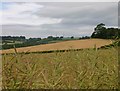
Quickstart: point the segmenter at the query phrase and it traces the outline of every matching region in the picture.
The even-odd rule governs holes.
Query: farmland
[[[0,25],[1,26],[0,45],[0,59],[0,90],[14,91],[18,90],[23,91],[30,90],[38,90],[42,91],[51,90],[74,90],[79,91],[83,90],[90,91],[96,90],[97,91],[119,91],[120,87],[120,56],[120,30],[119,23],[118,19],[120,15],[120,3],[116,2],[76,2],[75,0],[71,0],[66,2],[57,2],[53,1],[47,2],[40,2],[32,1],[24,2],[20,0],[22,2],[0,2],[0,14],[2,14]]]
[[[3,85],[2,83],[3,88],[12,89],[20,89],[24,88],[29,89],[76,89],[117,89],[118,87],[118,52],[116,48],[112,47],[113,48],[95,50],[93,49],[95,41],[92,45],[92,41],[89,42],[85,42],[81,43],[85,46],[81,51],[76,51],[64,52],[60,53],[60,52],[51,53],[39,54],[40,53],[19,54],[16,51],[14,54],[10,54],[8,55],[4,54],[2,57],[2,62],[3,74],[2,72],[3,78]],[[92,48],[86,49],[83,49],[87,47],[87,45]],[[63,48],[62,42],[61,41],[61,45],[57,44]],[[79,43],[77,40],[77,45],[79,45]],[[110,42],[105,43],[109,45]],[[35,47],[31,47],[32,50]],[[25,51],[25,48],[21,49]],[[41,46],[37,46],[36,48],[40,47]],[[102,44],[99,39],[100,44]],[[71,44],[76,44],[72,42]],[[85,40],[83,41],[87,41],[89,40]],[[70,43],[69,40],[68,43]],[[54,48],[56,48],[55,45]],[[81,41],[83,40],[78,40]],[[97,46],[98,47],[101,45]]]
[[[43,51],[58,50],[62,50],[73,49],[77,49],[90,48],[94,48],[96,46],[98,48],[102,46],[112,44],[112,40],[98,39],[86,39],[82,40],[75,40],[67,41],[56,43],[41,45],[27,47],[17,48],[15,49],[19,52],[34,52]],[[14,47],[13,49],[1,50],[0,53],[14,53]]]

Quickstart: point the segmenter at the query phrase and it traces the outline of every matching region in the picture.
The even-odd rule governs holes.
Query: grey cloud
[[[96,2],[92,3],[91,2],[85,3],[75,3],[71,2],[73,3],[38,3],[36,4],[43,5],[44,5],[44,7],[38,11],[33,14],[39,17],[45,17],[62,19],[62,21],[60,23],[56,24],[46,24],[39,26],[18,25],[4,25],[3,28],[3,32],[4,36],[6,34],[11,35],[9,34],[16,35],[25,35],[28,37],[45,37],[49,35],[59,35],[72,36],[76,36],[89,35],[93,32],[93,28],[98,24],[102,22],[103,23],[104,23],[108,26],[117,26],[118,16],[118,3],[109,2],[105,3],[105,2],[100,3]]]
[[[75,28],[78,24],[78,26],[89,25],[94,25],[98,23],[102,22],[108,25],[109,26],[117,26],[117,19],[118,21],[117,17],[118,13],[117,15],[117,3],[60,3],[54,4],[56,3],[49,3],[49,6],[48,4],[47,2],[48,7],[47,5],[44,9],[37,13],[35,13],[41,16],[48,17],[62,18],[63,20],[59,25],[57,24],[56,26],[61,26],[62,24],[62,27],[67,26],[71,27],[75,26]],[[52,25],[54,26],[56,25]],[[72,7],[73,6],[75,7]]]
[[[90,28],[86,28],[82,27],[84,28],[81,27],[81,30],[76,28],[67,28],[59,27],[59,28],[55,26],[56,27],[50,26],[48,25],[50,24],[46,25],[46,27],[44,28],[40,26],[35,26],[21,25],[4,25],[2,26],[3,32],[2,30],[2,35],[16,35],[21,36],[19,35],[24,35],[28,37],[46,37],[50,35],[54,36],[58,35],[56,36],[77,36],[77,37],[79,36],[90,35],[90,34],[92,30],[90,32]]]

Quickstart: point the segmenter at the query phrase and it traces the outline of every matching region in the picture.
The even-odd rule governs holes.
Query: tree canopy
[[[97,25],[94,29],[94,31],[91,36],[93,38],[98,38],[107,39],[111,39],[120,38],[120,29],[116,28],[107,28],[106,29],[105,24],[101,23]]]

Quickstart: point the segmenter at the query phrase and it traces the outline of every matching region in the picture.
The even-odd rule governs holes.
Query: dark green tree
[[[97,25],[94,29],[94,31],[91,36],[92,38],[96,38],[109,39],[115,39],[116,37],[120,38],[120,29],[116,28],[107,28],[106,29],[105,24],[101,23]]]
[[[71,36],[71,39],[74,39],[74,36]]]

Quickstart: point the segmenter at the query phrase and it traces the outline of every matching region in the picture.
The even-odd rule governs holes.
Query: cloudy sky
[[[23,35],[27,37],[27,38],[32,37],[46,37],[50,35],[55,36],[67,36],[65,37],[72,36],[78,37],[83,36],[89,36],[94,30],[94,28],[97,24],[102,23],[106,24],[107,27],[117,27],[118,23],[118,3],[116,2],[71,2],[55,2],[47,2],[41,3],[43,2],[37,3],[13,3],[11,2],[7,3],[3,2],[5,3],[0,3],[0,15],[2,15],[2,21],[0,21],[0,26],[2,26],[2,35],[12,35],[16,36]]]

